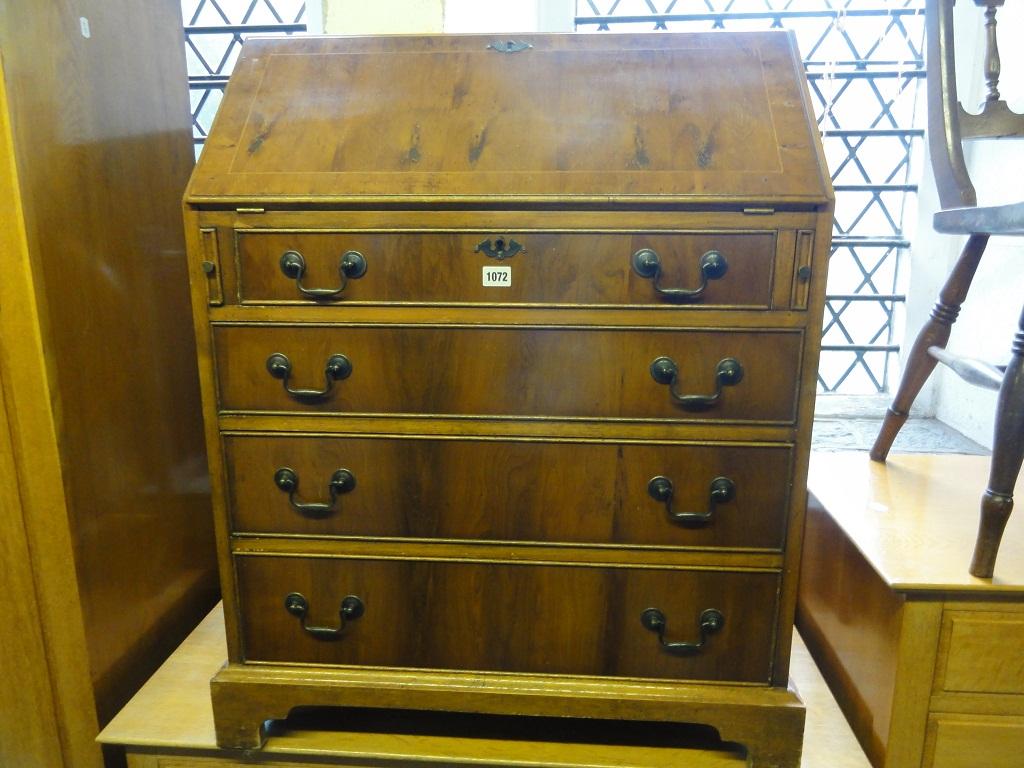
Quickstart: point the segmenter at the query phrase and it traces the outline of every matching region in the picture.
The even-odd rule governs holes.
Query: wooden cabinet
[[[984,483],[988,470],[987,457],[950,455],[892,456],[885,465],[869,461],[866,453],[814,455],[809,484],[814,495],[809,506],[798,614],[800,630],[872,763],[879,768],[949,768],[1017,765],[1024,745],[1024,548],[1024,525],[1011,519],[1004,542],[1004,554],[992,579],[972,578],[967,570],[975,537],[976,488]]]
[[[789,640],[803,517],[806,467],[832,209],[831,192],[792,37],[785,33],[731,35],[535,36],[512,42],[477,36],[251,41],[246,46],[185,199],[194,305],[225,596],[229,663],[211,684],[220,745],[258,748],[262,723],[306,704],[706,723],[749,749],[754,766],[796,766],[804,713],[788,682]]]
[[[193,161],[180,5],[170,0],[53,3],[13,0],[0,4],[0,199],[0,585],[5,601],[0,650],[0,765],[95,768],[105,762],[95,736],[217,600],[216,559],[210,505],[179,201]],[[108,748],[108,765],[124,764],[115,747]]]

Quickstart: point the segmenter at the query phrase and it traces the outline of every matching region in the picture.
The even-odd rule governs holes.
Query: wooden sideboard
[[[832,212],[831,191],[794,37],[776,34],[473,36],[253,40],[243,51],[185,198],[194,309],[224,589],[229,662],[211,684],[220,745],[259,748],[264,722],[302,706],[373,707],[705,724],[749,749],[754,766],[797,766],[805,713],[789,683],[789,652],[803,516],[805,483]]]
[[[6,600],[0,642],[0,765],[96,768],[105,762],[95,735],[218,599],[215,560],[179,200],[193,163],[180,5],[172,0],[107,0],[91,3],[59,3],[13,0],[0,4],[0,199],[0,254],[0,585]]]
[[[1007,768],[1020,764],[1024,749],[1024,521],[1011,519],[1004,536],[1003,553],[993,579],[977,579],[967,573],[976,532],[976,496],[988,473],[988,457],[953,455],[893,455],[885,465],[870,461],[866,453],[823,453],[812,456],[809,484],[812,494],[808,510],[797,618],[801,633],[875,768]]]

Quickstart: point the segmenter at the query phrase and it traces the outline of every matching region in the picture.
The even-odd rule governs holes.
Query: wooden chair
[[[1014,339],[1010,364],[1003,369],[949,354],[944,348],[990,236],[1024,235],[1024,201],[995,207],[980,207],[965,164],[961,139],[1024,138],[1024,115],[1012,113],[999,94],[1000,63],[996,40],[996,13],[1003,0],[973,0],[984,11],[988,50],[985,61],[986,99],[981,115],[967,114],[959,103],[956,90],[953,37],[953,0],[928,0],[926,11],[927,59],[928,136],[930,155],[942,209],[934,215],[933,226],[940,233],[969,237],[908,357],[903,377],[871,452],[871,459],[884,462],[894,439],[907,418],[910,407],[937,362],[944,362],[968,382],[999,390],[989,482],[981,501],[981,518],[970,574],[983,578],[991,578],[1002,533],[1013,506],[1013,488],[1024,458],[1024,313]]]

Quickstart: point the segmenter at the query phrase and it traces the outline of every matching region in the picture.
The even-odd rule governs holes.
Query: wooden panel
[[[278,262],[285,251],[294,250],[302,255],[307,268],[302,280],[305,287],[337,289],[341,284],[338,267],[343,254],[353,249],[366,257],[367,271],[361,278],[349,280],[343,292],[332,301],[355,302],[386,302],[608,304],[769,307],[776,237],[773,232],[750,233],[718,232],[676,234],[635,234],[520,232],[428,233],[329,233],[245,231],[237,234],[240,275],[239,293],[243,302],[315,302],[300,294],[295,282],[283,273]],[[701,257],[711,250],[719,251],[728,266],[724,276],[708,281],[703,296],[684,302],[666,298],[655,292],[652,280],[639,276],[631,267],[632,254],[643,248],[653,249],[661,258],[661,287],[695,289],[702,284]],[[501,261],[474,250],[484,240],[518,243],[526,250]],[[508,285],[483,286],[482,271],[497,266],[510,269]]]
[[[102,764],[99,748],[92,741],[97,725],[88,672],[84,633],[71,554],[73,545],[66,526],[52,524],[54,512],[65,508],[65,498],[44,356],[36,294],[11,131],[6,78],[0,76],[0,200],[0,250],[3,254],[4,276],[0,283],[0,479],[0,590],[10,596],[0,634],[0,765],[39,765],[97,767]],[[48,556],[34,561],[32,551],[43,552]],[[46,631],[59,625],[60,632]]]
[[[271,410],[379,413],[641,418],[651,419],[789,422],[794,416],[802,334],[778,332],[604,330],[587,328],[329,327],[259,327],[217,326],[213,331],[222,410]],[[648,367],[658,356],[668,356],[677,362],[684,393],[705,395],[715,392],[715,366],[726,357],[738,358],[745,372],[741,383],[725,388],[720,401],[706,411],[689,412],[673,402],[667,387],[654,381]],[[350,358],[354,370],[349,378],[336,382],[329,397],[312,403],[287,396],[282,382],[268,375],[265,362],[272,353],[285,353],[292,363],[291,387],[323,388],[326,361],[337,352]]]
[[[937,715],[929,719],[929,751],[923,764],[924,768],[976,768],[980,766],[1005,767],[1020,765],[1024,747],[1024,718]]]
[[[581,198],[604,201],[641,198],[774,200],[782,198],[820,204],[828,200],[828,184],[818,166],[820,148],[804,109],[807,98],[791,33],[771,32],[746,34],[526,36],[533,48],[513,55],[486,49],[493,36],[316,39],[247,42],[191,186],[190,199],[316,196],[333,199],[393,199],[402,195],[436,199]]]
[[[787,507],[791,448],[717,445],[685,445],[319,437],[251,437],[239,435],[224,438],[233,524],[236,531],[333,535],[643,544],[665,546],[782,548]],[[339,496],[332,514],[314,519],[295,511],[274,483],[275,472],[282,467],[292,468],[300,478],[298,501],[325,503],[329,479],[338,468],[350,469],[357,481],[353,491]],[[735,498],[715,505],[712,521],[698,527],[684,527],[669,520],[664,506],[647,494],[648,481],[659,474],[673,482],[673,509],[677,512],[708,512],[711,481],[723,475],[735,483]]]
[[[325,559],[236,556],[246,660],[479,670],[705,679],[768,683],[779,575],[768,573],[527,565],[443,561]],[[724,613],[725,625],[698,654],[674,656],[659,647],[657,636],[640,624],[640,614],[649,607],[661,608],[667,618],[668,640],[693,642],[699,639],[698,624],[702,611],[713,607]],[[347,628],[343,639],[321,641],[307,634],[283,605],[286,594],[299,591],[309,600],[309,624],[337,626],[339,602],[348,594],[361,597],[367,612]]]
[[[1024,694],[1024,613],[1003,613],[987,611],[969,612],[954,611],[946,614],[944,624],[945,663],[936,685],[942,690],[953,692],[1012,694]]]
[[[850,452],[818,452],[813,454],[808,486],[867,562],[894,590],[919,596],[963,593],[985,601],[996,595],[1017,600],[1024,594],[1024,515],[1010,515],[994,579],[981,579],[971,576],[967,570],[976,538],[978,497],[986,483],[991,462],[988,456],[945,454],[892,454],[885,463],[871,461],[866,451]]]
[[[893,712],[893,701],[900,661],[898,655],[903,602],[870,567],[815,496],[811,495],[808,501],[796,622],[799,629],[866,753],[874,765],[882,765],[887,751]]]
[[[0,419],[0,475],[5,481],[0,484],[0,591],[17,598],[8,601],[5,620],[0,630],[0,669],[5,683],[0,688],[0,765],[43,765],[47,763],[62,764],[61,730],[57,721],[53,687],[42,628],[41,610],[35,595],[35,580],[18,484],[18,475],[4,396],[3,373],[8,355],[0,356]],[[80,714],[83,720],[95,722],[94,715],[88,710]],[[28,717],[17,717],[26,711],[33,714]],[[92,758],[94,764],[98,763],[95,753]]]
[[[61,504],[32,505],[33,525],[47,530],[33,550],[42,570],[64,568],[79,593],[40,577],[38,593],[55,606],[74,601],[76,611],[56,610],[44,619],[55,668],[88,675],[88,691],[60,685],[55,698],[72,711],[68,739],[70,765],[91,766],[96,716],[102,724],[118,709],[217,598],[208,491],[188,305],[180,199],[193,161],[179,4],[172,1],[113,0],[100,3],[0,3],[0,34],[27,246],[35,283],[31,321],[39,323],[46,364],[29,386],[44,393],[56,429],[48,449],[59,453]],[[40,453],[31,453],[27,470],[53,478]],[[80,16],[87,17],[92,35],[81,35]],[[77,637],[82,655],[65,653]],[[95,710],[78,702],[79,696],[94,698]]]

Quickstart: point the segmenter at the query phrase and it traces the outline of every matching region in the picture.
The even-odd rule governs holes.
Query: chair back
[[[986,54],[984,62],[984,73],[987,90],[981,113],[976,115],[967,112],[960,103],[957,95],[953,37],[953,8],[955,0],[926,0],[928,134],[929,151],[942,209],[977,206],[977,196],[966,167],[961,140],[989,138],[1024,138],[1024,114],[1013,113],[999,94],[1000,62],[996,36],[998,7],[1003,6],[1004,0],[972,0],[984,12],[986,32]]]

